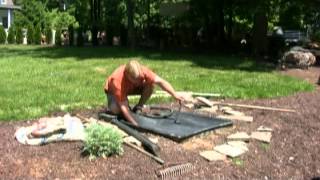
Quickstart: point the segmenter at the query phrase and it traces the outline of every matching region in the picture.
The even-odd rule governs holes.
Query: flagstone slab
[[[207,160],[210,161],[218,161],[225,160],[227,159],[226,155],[225,155],[213,150],[209,150],[207,151],[203,151],[199,153],[200,155],[201,156]]]
[[[239,132],[232,134],[227,137],[228,140],[238,140],[249,141],[250,137],[246,132]]]
[[[270,132],[266,132],[254,131],[256,132],[252,132],[251,137],[252,138],[257,140],[260,141],[268,143],[270,143],[272,135],[272,133]]]
[[[216,146],[215,145],[214,150],[220,153],[228,156],[233,158],[236,157],[237,157],[245,153],[247,151],[241,148],[237,147],[236,147],[226,144],[221,144],[223,145]]]

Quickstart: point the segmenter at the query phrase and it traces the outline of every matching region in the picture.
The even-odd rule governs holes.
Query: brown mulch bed
[[[320,104],[320,89],[318,85],[314,92],[300,93],[292,96],[273,99],[249,100],[225,100],[228,102],[297,109],[297,113],[289,113],[255,110],[237,109],[254,117],[254,122],[249,124],[237,122],[230,128],[222,129],[204,136],[199,136],[181,144],[162,137],[149,134],[147,135],[159,138],[159,144],[161,148],[161,158],[166,161],[165,166],[189,162],[193,164],[195,169],[177,178],[180,179],[286,179],[308,179],[320,177],[320,118],[319,114]],[[123,156],[105,158],[101,158],[91,161],[87,158],[80,155],[82,143],[78,142],[66,142],[56,143],[40,146],[26,146],[18,143],[13,137],[15,131],[18,127],[30,125],[32,121],[22,121],[18,122],[0,122],[0,179],[157,179],[155,171],[164,167],[148,157],[131,148],[124,146],[125,151]],[[199,151],[208,149],[225,141],[225,137],[229,134],[238,131],[252,132],[261,125],[273,128],[273,136],[269,146],[256,141],[250,141],[249,146],[249,152],[237,159],[238,165],[232,160],[217,162],[208,162],[199,156]],[[314,67],[308,70],[288,70],[283,73],[302,78],[315,83],[320,73],[320,67]],[[95,116],[99,110],[92,111],[79,111],[84,117]]]

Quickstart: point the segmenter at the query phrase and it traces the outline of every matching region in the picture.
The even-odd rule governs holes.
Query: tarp
[[[206,132],[207,131],[232,125],[232,122],[229,120],[210,117],[204,116],[197,114],[185,112],[173,112],[172,116],[161,118],[152,118],[141,115],[135,114],[134,115],[140,127],[133,126],[125,120],[119,119],[124,123],[140,130],[156,133],[176,141],[180,141],[200,133]]]

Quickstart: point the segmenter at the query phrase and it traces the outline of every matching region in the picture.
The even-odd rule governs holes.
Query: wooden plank
[[[254,109],[269,110],[273,111],[290,112],[296,112],[296,111],[292,109],[276,108],[270,107],[260,106],[252,105],[238,104],[226,103],[215,101],[211,102],[214,104],[229,106],[238,107],[247,108]]]
[[[217,118],[226,119],[241,121],[247,122],[251,122],[253,121],[253,117],[251,116],[247,116],[231,115],[221,115],[217,116]]]
[[[153,159],[160,164],[164,164],[164,161],[158,157],[153,155],[153,154],[150,153],[141,148],[140,147],[128,142],[124,142],[125,144],[132,148],[133,148],[146,155]]]
[[[177,91],[177,93],[191,93],[193,97],[194,96],[209,97],[221,97],[221,94],[213,93],[205,93],[197,92],[185,91],[187,92],[181,91]],[[156,91],[156,94],[168,94],[166,93],[168,92],[164,91],[159,90],[161,91]]]

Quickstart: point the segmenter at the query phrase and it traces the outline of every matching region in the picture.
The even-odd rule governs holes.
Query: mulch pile
[[[68,179],[72,178],[87,179],[158,179],[155,172],[167,166],[191,162],[195,169],[176,178],[180,179],[248,179],[309,179],[320,177],[320,118],[319,114],[320,104],[320,86],[313,92],[301,93],[288,97],[254,100],[235,100],[227,99],[225,102],[297,109],[297,113],[288,113],[271,111],[240,109],[247,114],[254,117],[253,123],[235,122],[233,127],[211,133],[206,136],[198,137],[203,143],[186,149],[186,143],[177,143],[168,139],[150,134],[146,135],[158,138],[158,143],[161,148],[160,156],[166,162],[164,167],[146,156],[131,148],[124,146],[125,151],[123,155],[117,157],[101,158],[91,161],[86,157],[81,156],[82,142],[62,142],[38,146],[27,146],[18,143],[13,136],[18,127],[31,125],[33,121],[5,122],[0,122],[0,175],[1,179]],[[208,149],[208,146],[221,144],[230,133],[241,131],[251,132],[257,129],[261,124],[273,129],[271,143],[267,146],[255,140],[249,143],[250,153],[246,153],[238,159],[225,161],[209,162],[198,155],[200,151]],[[320,72],[320,68],[313,67],[308,70],[289,70],[284,73],[306,79],[315,84]],[[95,117],[101,109],[85,110],[75,112],[87,117]],[[55,113],[50,116],[62,115]]]

